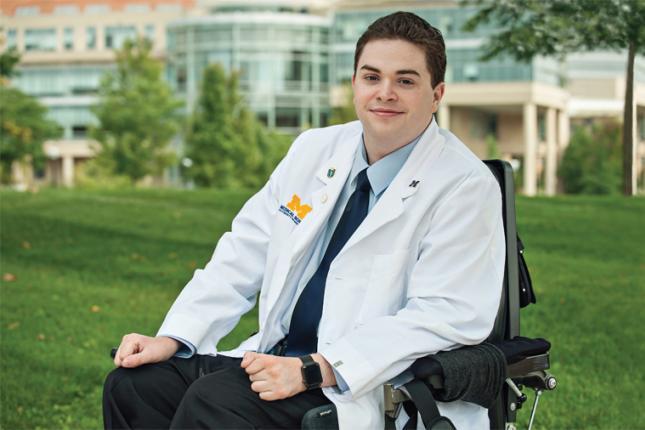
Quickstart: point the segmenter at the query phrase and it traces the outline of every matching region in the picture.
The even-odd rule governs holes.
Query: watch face
[[[308,365],[303,367],[302,370],[304,380],[307,386],[319,386],[322,382],[322,377],[319,366],[317,363],[314,365]]]

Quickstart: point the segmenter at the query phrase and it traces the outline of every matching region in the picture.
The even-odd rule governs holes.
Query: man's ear
[[[445,91],[445,84],[446,83],[442,82],[438,84],[434,87],[433,94],[434,100],[438,106],[439,102],[440,103],[444,95]]]
[[[434,113],[438,111],[439,107],[439,105],[444,95],[445,91],[445,84],[446,83],[442,82],[438,84],[437,84],[433,90],[433,95],[432,112]]]

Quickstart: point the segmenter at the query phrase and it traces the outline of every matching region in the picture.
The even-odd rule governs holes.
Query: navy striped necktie
[[[370,192],[370,184],[365,169],[358,174],[355,190],[349,199],[318,268],[305,287],[299,297],[292,315],[287,342],[286,356],[300,356],[309,354],[317,350],[317,332],[322,312],[326,279],[331,263],[367,215],[368,211]]]

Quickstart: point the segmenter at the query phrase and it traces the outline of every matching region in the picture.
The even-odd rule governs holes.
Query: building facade
[[[17,68],[18,75],[13,79],[13,84],[26,93],[36,97],[48,108],[48,116],[62,126],[62,139],[46,142],[44,148],[48,159],[44,175],[46,181],[52,184],[69,186],[73,184],[75,175],[85,161],[94,155],[96,144],[88,138],[88,129],[97,122],[90,109],[96,103],[100,80],[104,73],[114,69],[114,50],[120,48],[126,39],[141,36],[153,41],[153,53],[157,58],[164,59],[166,42],[166,23],[188,14],[194,7],[194,0],[3,0],[0,4],[0,22],[4,35],[4,48],[15,48],[21,53],[21,61]]]
[[[168,26],[167,66],[170,84],[185,101],[187,112],[192,110],[196,101],[204,68],[211,63],[221,63],[227,72],[235,71],[239,73],[240,90],[260,121],[270,128],[294,134],[306,128],[327,125],[330,111],[330,75],[329,34],[331,23],[329,18],[311,14],[299,8],[244,7],[228,5],[214,8],[209,15],[178,20]]]
[[[96,121],[91,113],[101,75],[114,66],[114,51],[127,38],[144,35],[154,42],[154,54],[165,61],[168,82],[183,101],[186,114],[192,110],[197,99],[203,68],[213,62],[240,73],[240,90],[261,122],[271,128],[295,134],[306,128],[328,125],[331,107],[346,102],[346,93],[353,71],[353,57],[356,40],[368,25],[379,17],[398,10],[408,10],[423,17],[443,31],[449,60],[446,75],[447,90],[438,114],[438,123],[456,133],[480,158],[499,156],[512,162],[520,175],[522,193],[554,195],[560,189],[557,180],[558,163],[567,145],[572,125],[608,118],[622,119],[625,84],[626,53],[599,52],[570,55],[565,63],[539,57],[523,64],[505,56],[484,62],[477,59],[486,38],[498,30],[494,24],[480,27],[475,33],[465,33],[461,27],[476,10],[471,7],[461,7],[456,0],[411,1],[375,0],[253,0],[246,1],[218,0],[5,0],[0,7],[6,47],[16,47],[23,55],[15,84],[29,94],[37,96],[64,130],[64,140],[46,143],[45,149],[50,159],[46,174],[50,182],[67,185],[73,183],[74,169],[92,154],[86,131]],[[637,57],[635,75],[635,130],[638,142],[635,151],[638,179],[642,187],[645,176],[645,59]]]

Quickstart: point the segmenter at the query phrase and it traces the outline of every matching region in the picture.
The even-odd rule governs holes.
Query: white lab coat
[[[328,275],[317,350],[339,371],[351,390],[342,394],[335,388],[324,388],[325,395],[337,406],[340,429],[383,429],[383,383],[407,368],[417,357],[483,341],[492,329],[501,294],[505,250],[499,186],[489,170],[453,135],[432,122],[395,178],[333,262]],[[358,122],[307,131],[298,137],[265,186],[247,202],[234,219],[231,232],[222,235],[211,259],[203,270],[197,270],[168,313],[158,333],[171,334],[191,342],[200,354],[215,354],[218,341],[233,329],[243,314],[252,309],[259,292],[259,332],[225,355],[242,356],[245,351],[266,351],[286,335],[280,322],[289,306],[307,262],[302,257],[326,223],[349,174],[357,147],[361,143],[362,125]],[[438,406],[460,428],[488,428],[486,409],[460,401]],[[291,202],[294,195],[311,208],[299,224],[279,208]]]

